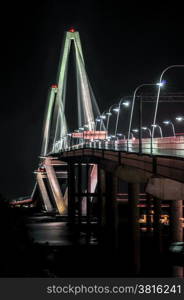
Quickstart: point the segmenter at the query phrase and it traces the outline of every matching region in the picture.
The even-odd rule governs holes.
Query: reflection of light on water
[[[66,222],[46,222],[42,223],[38,222],[40,223],[31,223],[27,225],[30,238],[34,240],[34,242],[41,244],[44,244],[48,243],[49,245],[58,246],[84,245],[86,244],[95,245],[98,243],[96,235],[92,232],[85,232],[85,230],[81,232],[74,231],[69,228]]]
[[[97,244],[98,242],[98,241],[97,237],[93,236],[91,236],[90,239],[90,244]]]
[[[98,243],[98,239],[96,235],[94,234],[96,233],[90,232],[86,232],[82,231],[81,233],[80,231],[80,243],[83,245],[87,243],[88,244],[93,245],[97,245]]]
[[[184,242],[175,242],[170,245],[169,250],[174,253],[184,253]]]

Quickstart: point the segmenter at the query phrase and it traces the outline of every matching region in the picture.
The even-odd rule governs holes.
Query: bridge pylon
[[[63,44],[56,83],[55,85],[52,85],[49,94],[45,117],[43,134],[42,153],[43,157],[49,153],[57,152],[58,149],[62,149],[64,145],[64,141],[68,133],[69,133],[67,123],[65,110],[66,104],[66,94],[68,71],[69,60],[69,56],[72,46],[73,46],[75,57],[75,66],[76,78],[77,92],[76,96],[77,100],[77,110],[78,128],[85,126],[87,126],[88,130],[91,131],[95,129],[95,115],[99,115],[100,112],[91,87],[86,70],[83,54],[80,38],[79,32],[72,29],[68,30],[70,31],[65,32]]]
[[[44,207],[47,212],[51,212],[55,210],[60,214],[65,214],[67,210],[67,187],[64,195],[61,188],[62,183],[53,165],[53,161],[50,156],[59,152],[65,148],[68,134],[69,134],[67,123],[65,110],[66,104],[66,99],[67,77],[70,53],[72,47],[73,47],[75,56],[75,67],[77,91],[76,96],[77,100],[78,122],[78,128],[86,126],[88,131],[84,131],[83,136],[85,132],[88,139],[95,131],[95,116],[100,114],[87,74],[83,54],[79,33],[72,28],[69,31],[65,32],[62,50],[60,59],[56,84],[52,85],[48,97],[48,102],[46,108],[45,118],[44,123],[43,138],[41,154],[44,158],[41,162],[41,166],[44,170],[44,173],[39,171],[36,176],[37,183],[44,206]],[[96,182],[93,178],[93,190],[96,186]],[[91,168],[91,172],[94,173],[95,168]]]

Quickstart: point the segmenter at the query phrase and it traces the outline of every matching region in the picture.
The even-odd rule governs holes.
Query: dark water
[[[124,221],[119,223],[115,235],[111,227],[106,228],[105,231],[96,224],[94,219],[90,226],[83,220],[82,224],[76,224],[73,226],[67,223],[67,218],[57,216],[35,215],[26,215],[19,210],[13,210],[8,208],[0,209],[1,214],[0,223],[1,221],[0,273],[0,277],[101,277],[137,277],[133,270],[133,258],[131,252],[131,246],[128,232],[128,223],[124,217]],[[166,238],[165,249],[162,255],[157,255],[153,236],[142,232],[141,235],[141,268],[140,277],[165,277],[172,276],[171,269],[171,262],[167,252],[167,240]]]
[[[81,229],[80,231],[76,231],[72,229],[68,226],[67,222],[51,221],[53,222],[49,221],[45,222],[43,218],[41,219],[40,217],[40,223],[38,218],[35,218],[36,223],[32,218],[32,223],[28,223],[27,226],[29,234],[29,235],[36,243],[43,244],[47,243],[51,246],[61,246],[84,245],[88,244],[93,245],[97,245],[97,238],[94,233],[95,232],[91,231],[89,236],[86,231]]]
[[[83,222],[80,226],[76,225],[72,227],[64,220],[43,216],[41,217],[33,217],[28,219],[27,226],[29,238],[39,246],[35,253],[36,257],[40,257],[38,261],[42,260],[41,267],[34,277],[40,276],[57,277],[137,277],[137,275],[131,271],[132,265],[132,258],[130,254],[131,250],[128,243],[127,230],[123,224],[123,230],[119,229],[118,236],[118,248],[115,248],[112,240],[107,231],[106,239],[102,240],[99,234],[99,229],[96,223],[91,224],[90,228]],[[169,260],[169,256],[165,253],[161,256],[156,254],[152,237],[143,233],[141,236],[141,272],[138,277],[172,277],[173,269],[172,265]],[[39,255],[37,256],[37,251]],[[35,263],[35,268],[37,267]]]
[[[127,258],[123,254],[125,247],[121,255],[124,260],[120,260],[113,246],[112,241],[108,235],[108,233],[106,242],[102,241],[97,224],[94,221],[89,227],[84,221],[80,226],[76,224],[72,227],[65,221],[60,221],[43,217],[37,217],[28,219],[27,226],[29,237],[35,244],[39,245],[38,252],[41,253],[41,258],[43,261],[45,276],[50,276],[63,277],[67,276],[72,277],[101,277],[120,276],[129,274],[129,267],[124,262]]]
[[[104,276],[110,272],[105,267],[106,261],[103,248],[99,244],[97,224],[91,223],[90,230],[84,222],[80,226],[76,225],[72,227],[65,221],[60,221],[43,217],[36,217],[28,220],[27,227],[29,238],[33,241],[35,245],[38,245],[38,253],[41,254],[42,266],[43,266],[41,272],[45,274],[41,276],[58,277],[80,277],[89,276],[87,277],[96,276]],[[39,275],[40,270],[38,272]]]

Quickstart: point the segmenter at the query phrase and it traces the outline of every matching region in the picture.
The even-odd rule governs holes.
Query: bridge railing
[[[154,138],[151,142],[151,138],[142,138],[142,153],[147,154],[159,155],[163,155],[179,157],[184,157],[184,136],[178,136],[174,137]],[[127,141],[127,139],[109,140],[97,140],[89,141],[87,140],[75,145],[67,145],[66,144],[64,148],[60,148],[58,144],[55,148],[55,153],[62,151],[69,151],[73,149],[91,148],[94,149],[102,149],[118,151],[123,151],[135,153],[139,153],[139,139],[134,138]]]

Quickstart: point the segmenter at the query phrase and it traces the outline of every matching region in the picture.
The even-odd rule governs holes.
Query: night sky
[[[115,102],[122,96],[132,94],[135,87],[142,83],[150,83],[158,81],[161,71],[166,67],[173,64],[184,64],[184,31],[183,8],[177,5],[177,0],[171,4],[165,1],[147,1],[147,5],[142,1],[125,1],[130,3],[125,5],[123,1],[88,1],[58,1],[53,0],[49,1],[27,1],[23,4],[18,1],[1,3],[1,57],[1,101],[0,116],[1,152],[0,193],[9,198],[27,195],[31,193],[34,183],[33,171],[37,167],[41,144],[43,119],[48,90],[51,84],[55,83],[60,53],[64,31],[74,26],[80,33],[87,71],[99,105],[102,111]],[[169,71],[166,77],[169,86],[168,91],[184,92],[183,85],[184,69]],[[165,116],[171,115],[172,110],[164,106]],[[176,113],[179,113],[179,107],[175,105]]]

